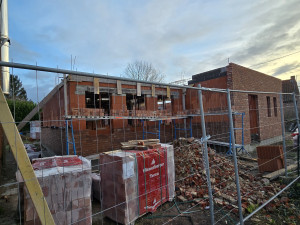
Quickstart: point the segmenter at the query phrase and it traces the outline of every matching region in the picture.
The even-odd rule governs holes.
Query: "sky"
[[[236,63],[282,79],[287,79],[291,76],[300,75],[300,23],[299,16],[300,0],[281,1],[263,0],[252,1],[216,0],[155,0],[151,1],[81,0],[53,0],[49,1],[31,0],[22,1],[16,0],[9,0],[8,4],[10,47],[10,59],[15,62],[43,66],[112,75],[121,77],[127,64],[137,60],[142,60],[150,63],[165,75],[165,82],[169,82],[190,77],[195,74],[225,66],[230,62]],[[11,72],[19,76],[30,98],[34,101],[41,100],[58,82],[58,74],[15,69]],[[267,62],[277,58],[281,59]]]

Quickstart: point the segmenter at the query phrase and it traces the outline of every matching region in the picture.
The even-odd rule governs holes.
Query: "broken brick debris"
[[[72,156],[57,156],[53,157],[38,159],[34,159],[33,166],[35,169],[35,173],[55,222],[58,225],[64,225],[78,222],[78,224],[92,224],[91,209],[91,166],[89,161],[82,157]],[[39,225],[41,222],[38,216],[31,198],[25,185],[23,190],[24,194],[24,225],[34,224]],[[23,182],[23,180],[19,170],[16,175],[19,182]]]
[[[177,199],[180,201],[193,201],[203,207],[208,206],[209,204],[207,182],[206,174],[203,162],[202,145],[198,140],[191,138],[178,138],[180,139],[173,141],[174,147],[176,183],[175,182]],[[219,206],[237,213],[237,196],[235,180],[234,166],[231,159],[215,152],[215,150],[208,148],[209,161],[210,167],[210,177],[212,188],[214,203]],[[243,212],[251,204],[260,205],[276,193],[281,190],[280,184],[275,182],[270,183],[269,179],[264,178],[259,174],[255,176],[249,172],[252,167],[239,161],[239,178],[242,200]]]

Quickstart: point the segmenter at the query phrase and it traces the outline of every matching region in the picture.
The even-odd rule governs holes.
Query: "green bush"
[[[32,101],[18,100],[7,99],[7,102],[11,112],[14,118],[14,111],[15,113],[15,120],[17,123],[18,124],[20,122],[35,108],[36,104],[33,102]],[[29,131],[30,127],[29,123],[21,130],[24,131]],[[37,120],[39,119],[38,114],[37,114],[30,120]],[[15,111],[14,109],[15,106]]]

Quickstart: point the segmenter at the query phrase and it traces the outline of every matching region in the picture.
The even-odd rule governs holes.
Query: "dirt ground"
[[[178,203],[176,206],[174,202],[169,202],[158,208],[156,212],[152,214],[147,214],[138,219],[134,224],[141,225],[165,224],[165,223],[177,225],[184,224],[190,225],[203,224],[210,224],[210,216],[209,209],[204,209],[194,205],[194,203]],[[18,209],[18,187],[16,183],[15,174],[17,167],[12,154],[7,147],[4,154],[4,161],[0,178],[0,224],[8,225],[9,224],[20,224]],[[283,195],[279,196],[279,200],[283,197],[289,197],[289,204],[281,204],[277,207],[267,207],[259,212],[244,224],[300,224],[300,184],[298,181],[292,188],[287,190]],[[96,200],[92,201],[93,219],[93,224],[111,225],[117,223],[107,218],[104,218],[99,212],[101,209],[100,203]],[[230,214],[224,217],[227,212],[223,211],[218,208],[215,208],[215,221],[219,224],[236,224],[239,220],[238,215]],[[288,164],[293,163],[296,155],[298,154],[296,150],[288,153]],[[250,166],[253,166],[257,162],[246,161],[242,161]],[[194,206],[188,213],[181,213]],[[250,172],[254,174],[258,172],[256,169],[248,172]],[[271,202],[271,205],[275,202]]]

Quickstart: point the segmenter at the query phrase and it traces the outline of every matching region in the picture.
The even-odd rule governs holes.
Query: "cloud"
[[[10,2],[9,9],[10,33],[12,41],[11,54],[15,61],[54,67],[69,69],[71,55],[76,58],[75,69],[82,71],[113,75],[117,76],[121,74],[128,63],[137,60],[149,61],[167,75],[167,80],[173,80],[181,77],[182,71],[190,75],[225,66],[228,60],[238,63],[244,66],[250,66],[296,51],[300,43],[300,23],[298,19],[298,8],[299,4],[297,0],[275,2],[270,0],[260,1],[195,1],[181,0],[125,1],[121,2],[92,0],[88,1],[70,0],[60,1],[56,0],[48,1],[29,0],[25,2]],[[257,67],[262,72],[282,77],[298,71],[293,61],[291,57]],[[53,78],[49,75],[41,75],[41,82],[54,83]],[[25,79],[29,89],[34,90],[28,85],[35,79],[33,75],[27,74]]]
[[[290,64],[286,64],[282,66],[278,67],[272,75],[275,76],[281,75],[287,72],[292,71],[295,69],[299,68],[300,67],[300,63],[295,62],[295,63]]]

